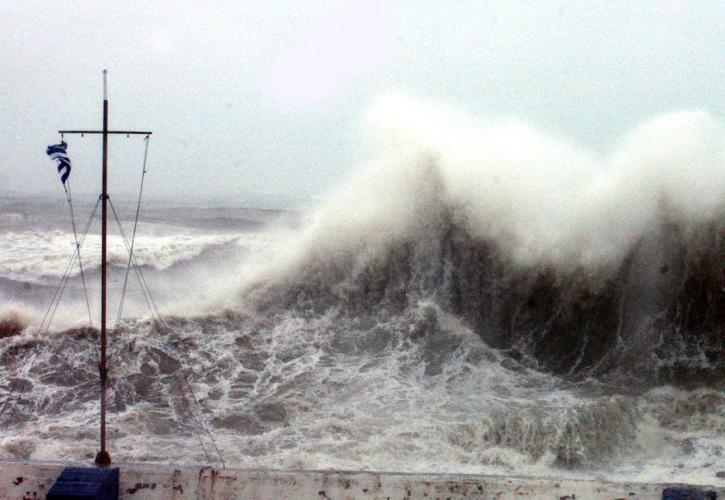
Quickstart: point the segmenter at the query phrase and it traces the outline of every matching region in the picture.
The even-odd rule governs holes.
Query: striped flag
[[[71,162],[67,154],[67,143],[63,141],[61,143],[48,146],[46,153],[52,159],[58,161],[58,171],[61,177],[61,182],[65,185],[71,171]]]

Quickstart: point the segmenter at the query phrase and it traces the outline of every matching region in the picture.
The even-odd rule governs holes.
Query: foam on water
[[[333,313],[311,318],[292,313],[270,318],[233,314],[172,322],[167,329],[154,332],[149,324],[136,324],[114,342],[110,423],[115,461],[206,462],[193,431],[197,426],[193,403],[183,387],[181,360],[189,368],[197,396],[201,398],[226,462],[242,466],[346,468],[388,470],[526,474],[713,483],[723,445],[723,393],[714,389],[682,390],[662,386],[637,395],[623,394],[595,382],[575,384],[531,369],[484,345],[478,336],[432,304],[423,302],[413,311],[374,326],[369,318],[351,318],[346,322]],[[31,342],[43,345],[31,377],[33,392],[13,418],[16,424],[4,450],[36,458],[92,459],[95,444],[97,407],[93,369],[96,336],[80,332]],[[212,444],[202,435],[209,451]]]
[[[10,232],[0,234],[0,245],[3,250],[2,260],[3,264],[2,277],[18,281],[38,282],[43,279],[54,279],[62,277],[68,263],[68,255],[73,252],[75,245],[73,234],[58,230],[51,232]],[[163,270],[183,261],[192,260],[210,247],[223,245],[236,240],[232,235],[211,235],[188,233],[158,236],[139,236],[134,247],[134,252],[138,265]],[[129,256],[121,236],[113,235],[108,238],[108,263],[113,266],[125,267]],[[87,270],[97,270],[100,266],[100,256],[94,251],[82,253],[87,256],[84,265]],[[100,248],[100,234],[91,234],[86,237],[83,247],[95,249]],[[76,275],[81,272],[76,266],[71,274]]]
[[[111,341],[110,437],[114,461],[200,462],[215,458],[209,436],[197,436],[200,414],[184,385],[190,380],[228,465],[520,474],[717,484],[725,449],[724,332],[725,290],[725,136],[718,120],[704,112],[676,113],[642,124],[608,154],[593,154],[520,123],[484,123],[426,103],[391,96],[370,110],[366,127],[373,146],[372,159],[296,230],[228,234],[180,229],[139,241],[153,288],[160,288],[165,325],[154,325],[143,318],[140,302]],[[40,336],[31,329],[0,339],[4,392],[27,390],[11,414],[3,451],[17,457],[91,459],[95,453],[97,402],[97,331],[81,327]],[[4,300],[4,312],[32,325],[43,288],[36,295],[18,290]],[[0,236],[20,249],[69,237],[14,227]],[[54,272],[8,258],[5,279]],[[24,374],[22,362],[31,351],[37,357],[32,370]]]

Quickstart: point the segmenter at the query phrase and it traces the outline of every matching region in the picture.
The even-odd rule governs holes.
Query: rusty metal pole
[[[107,360],[106,352],[107,346],[106,306],[107,298],[107,206],[108,202],[107,181],[108,126],[107,71],[103,70],[103,120],[102,143],[102,192],[101,196],[102,206],[101,262],[101,356],[99,369],[101,388],[100,415],[100,450],[95,459],[96,466],[107,466],[111,464],[111,459],[106,447],[106,422]]]

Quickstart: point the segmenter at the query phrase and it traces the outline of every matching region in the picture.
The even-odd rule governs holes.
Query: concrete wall
[[[122,499],[180,499],[220,500],[225,499],[425,499],[505,499],[514,498],[570,500],[579,499],[660,499],[664,485],[648,484],[621,484],[598,481],[559,480],[496,476],[387,473],[379,472],[319,471],[284,471],[235,469],[217,470],[210,467],[164,466],[121,464],[120,469],[120,494]],[[42,499],[65,466],[78,464],[35,462],[0,462],[0,499]],[[718,492],[718,498],[725,498],[725,488],[709,488]]]

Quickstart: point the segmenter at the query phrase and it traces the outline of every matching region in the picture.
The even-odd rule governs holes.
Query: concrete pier
[[[120,464],[120,498],[137,500],[176,499],[222,500],[231,499],[333,499],[337,500],[358,499],[510,499],[514,498],[567,500],[660,499],[666,484],[618,483],[590,480],[544,479],[525,477],[342,471],[320,470],[296,471],[241,469],[218,470],[210,467],[136,464]],[[65,467],[73,464],[57,462],[0,462],[0,499],[42,499]],[[699,489],[716,491],[718,498],[725,498],[725,487],[699,487]]]

